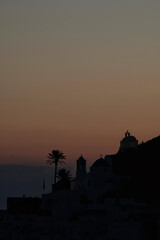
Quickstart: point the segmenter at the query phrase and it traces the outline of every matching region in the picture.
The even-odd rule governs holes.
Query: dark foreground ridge
[[[113,168],[116,174],[119,175],[130,176],[130,185],[131,195],[146,202],[148,201],[156,204],[160,203],[160,192],[158,188],[158,184],[160,181],[160,136],[153,139],[139,145],[138,145],[136,149],[131,148],[124,152],[119,151],[113,158]],[[127,195],[129,192],[127,190]]]
[[[160,190],[159,186],[160,178],[160,170],[159,166],[160,156],[160,136],[157,137],[145,143],[138,144],[138,140],[127,131],[124,137],[120,143],[119,151],[114,155],[107,155],[96,160],[90,168],[89,172],[86,171],[86,161],[82,155],[77,159],[77,166],[76,177],[72,180],[69,172],[62,170],[59,173],[59,179],[52,187],[52,192],[47,194],[43,194],[41,198],[28,198],[24,196],[21,198],[7,198],[7,211],[0,211],[0,240],[6,240],[10,239],[15,240],[40,240],[44,239],[49,240],[78,240],[85,239],[89,240],[93,239],[98,240],[160,240]]]

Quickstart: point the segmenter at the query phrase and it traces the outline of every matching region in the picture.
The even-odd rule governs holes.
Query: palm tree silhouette
[[[57,177],[59,180],[57,183],[59,189],[70,189],[71,179],[72,181],[72,176],[69,170],[67,170],[63,168],[61,169],[59,169],[57,175]]]
[[[59,180],[64,180],[62,181],[69,180],[69,182],[72,178],[72,176],[70,172],[70,171],[63,168],[62,168],[60,169],[59,169],[57,174],[57,178],[59,178]]]
[[[58,150],[52,150],[52,152],[50,153],[48,153],[46,163],[50,165],[54,164],[55,166],[54,180],[54,184],[56,184],[57,170],[58,164],[63,164],[66,162],[62,161],[62,159],[66,159],[66,157],[63,153],[63,152],[57,149]]]

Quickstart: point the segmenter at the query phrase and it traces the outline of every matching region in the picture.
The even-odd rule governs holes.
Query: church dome
[[[125,132],[125,136],[120,142],[120,150],[123,151],[127,150],[129,148],[134,148],[138,146],[138,140],[133,136],[131,136],[129,132],[128,133],[128,129],[126,133]]]
[[[125,137],[121,140],[124,142],[133,141],[137,141],[137,139],[133,136],[127,136],[129,137]]]
[[[100,158],[93,163],[92,168],[99,167],[109,167],[110,166],[106,159],[105,159],[101,157],[102,158]]]

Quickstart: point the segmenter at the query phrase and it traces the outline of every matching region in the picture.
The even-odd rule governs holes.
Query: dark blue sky
[[[26,197],[41,197],[41,196],[43,192],[43,181],[45,175],[46,188],[46,192],[52,191],[51,190],[51,184],[54,170],[53,167],[44,166],[35,166],[15,165],[0,165],[0,209],[5,209],[6,205],[7,197],[20,197],[24,195],[26,195]]]

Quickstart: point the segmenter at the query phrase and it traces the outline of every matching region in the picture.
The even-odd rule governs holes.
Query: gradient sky
[[[0,0],[0,26],[1,30],[0,47],[1,60],[0,58],[0,110],[1,114],[0,123],[0,163],[43,164],[46,158],[47,153],[54,149],[61,149],[67,156],[67,160],[71,165],[82,153],[90,163],[94,161],[102,154],[112,154],[118,151],[119,143],[127,129],[141,142],[160,135],[160,27],[160,2],[156,0],[63,0]]]

